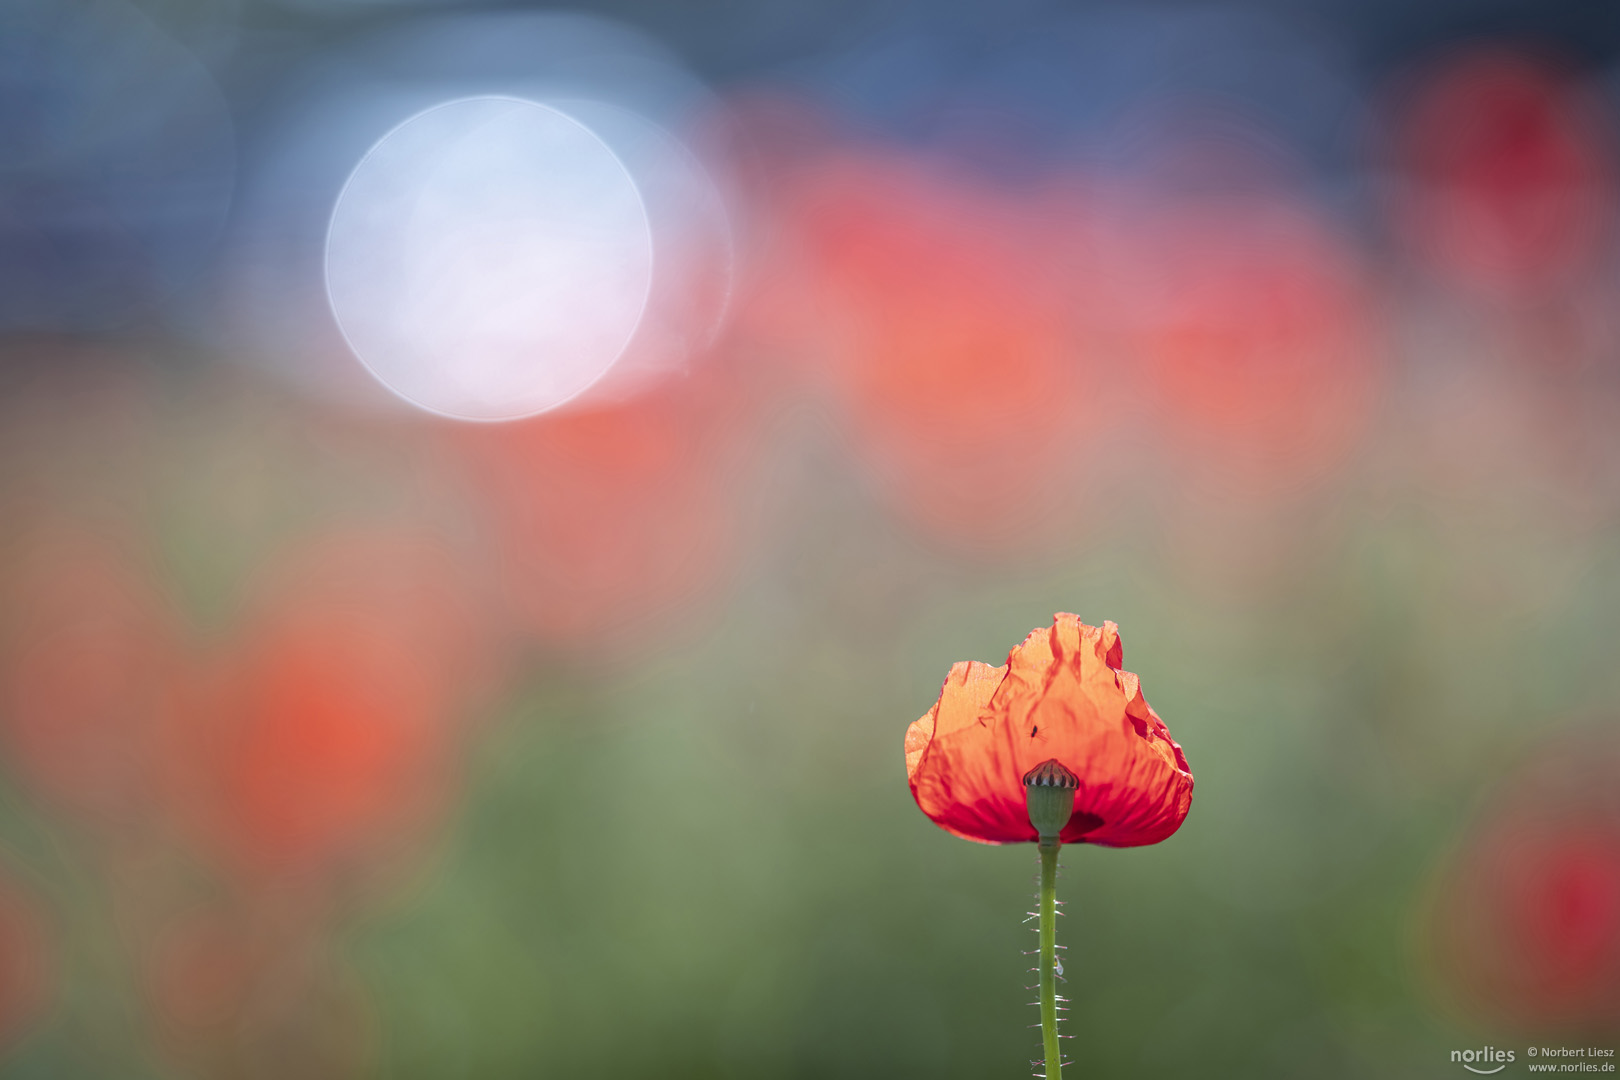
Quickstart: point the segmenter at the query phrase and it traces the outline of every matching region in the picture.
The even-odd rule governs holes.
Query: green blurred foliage
[[[1492,491],[1483,507],[1449,504],[1417,467],[1363,455],[1329,485],[1200,517],[1196,497],[1166,506],[1149,467],[1100,506],[1093,528],[1029,556],[995,559],[938,548],[893,519],[814,422],[786,426],[751,480],[750,552],[723,594],[654,641],[588,667],[538,655],[467,745],[458,802],[401,879],[340,905],[329,960],[363,986],[371,1019],[367,1071],[386,1077],[593,1076],[728,1077],[1019,1076],[1037,1052],[1027,923],[1036,863],[1033,847],[982,848],[945,835],[917,812],[905,785],[900,741],[955,659],[992,660],[1058,609],[1121,624],[1127,664],[1185,749],[1198,782],[1190,819],[1169,842],[1137,850],[1067,849],[1063,855],[1069,1051],[1081,1076],[1433,1077],[1450,1049],[1497,1037],[1451,1009],[1423,959],[1424,908],[1434,871],[1495,779],[1551,732],[1576,719],[1615,717],[1620,530],[1601,506],[1572,520],[1533,512],[1536,490]],[[3,1077],[191,1075],[157,1040],[93,840],[42,813],[10,779],[0,791],[0,835],[9,865],[49,902],[58,956],[54,1009],[0,1064]],[[190,451],[174,427],[154,513],[167,565],[206,626],[260,545],[327,496],[301,482],[333,454],[280,454],[266,509],[233,526],[208,477],[257,458]],[[304,435],[282,431],[269,442],[295,448]]]

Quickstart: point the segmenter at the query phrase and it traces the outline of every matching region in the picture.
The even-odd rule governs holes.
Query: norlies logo
[[[1487,1046],[1479,1049],[1453,1050],[1449,1054],[1452,1062],[1462,1064],[1465,1069],[1480,1075],[1488,1075],[1500,1072],[1516,1058],[1512,1050],[1502,1050]]]

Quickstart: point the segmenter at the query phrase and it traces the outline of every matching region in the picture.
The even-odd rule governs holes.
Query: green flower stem
[[[1039,912],[1039,959],[1041,1025],[1044,1047],[1047,1080],[1061,1080],[1061,1054],[1057,1029],[1055,970],[1056,877],[1058,853],[1061,843],[1056,836],[1042,836],[1039,842],[1040,870]]]

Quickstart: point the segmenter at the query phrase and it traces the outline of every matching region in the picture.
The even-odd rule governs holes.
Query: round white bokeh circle
[[[634,336],[645,309],[652,281],[653,243],[648,214],[634,180],[608,145],[581,122],[549,106],[506,96],[455,100],[418,113],[386,134],[357,165],[336,201],[326,238],[326,288],[339,328],[361,362],[385,387],[417,406],[446,416],[481,421],[510,420],[545,412],[576,397],[606,374]]]

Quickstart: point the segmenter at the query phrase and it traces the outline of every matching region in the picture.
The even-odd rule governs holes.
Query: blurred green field
[[[1120,484],[1092,527],[1030,559],[988,560],[935,548],[883,510],[816,421],[784,425],[747,479],[747,554],[715,596],[665,621],[655,637],[605,643],[589,664],[529,652],[458,753],[459,796],[381,884],[341,892],[303,961],[339,1005],[305,1000],[282,1056],[251,1050],[210,1058],[172,1054],[149,1010],[118,875],[177,875],[209,895],[211,871],[184,857],[108,853],[106,840],[43,811],[10,774],[0,790],[0,833],[8,874],[48,900],[55,962],[51,1009],[4,1057],[4,1077],[222,1075],[818,1077],[1019,1075],[1039,1052],[1027,957],[1034,848],[978,846],[949,837],[919,814],[905,786],[900,739],[955,659],[994,661],[1056,609],[1119,622],[1127,666],[1184,747],[1197,780],[1191,816],[1171,841],[1142,850],[1064,849],[1061,891],[1074,1073],[1081,1076],[1424,1077],[1444,1074],[1450,1049],[1521,1037],[1469,1013],[1427,957],[1436,879],[1482,803],[1517,764],[1569,729],[1611,738],[1620,691],[1612,644],[1620,638],[1620,536],[1610,514],[1539,513],[1537,487],[1436,488],[1400,446],[1413,435],[1389,417],[1383,438],[1328,489],[1269,503],[1166,508],[1163,483]],[[168,506],[159,546],[219,553],[253,538],[220,526],[201,504]],[[203,617],[217,593],[209,558],[171,560],[173,588]],[[309,501],[295,474],[277,489]]]

